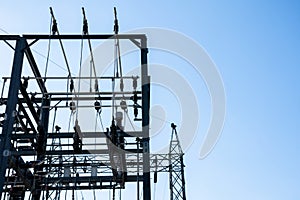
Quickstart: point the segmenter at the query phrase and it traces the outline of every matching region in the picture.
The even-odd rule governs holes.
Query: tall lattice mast
[[[180,143],[176,129],[176,126],[173,122],[171,125],[172,129],[172,133],[171,138],[169,149],[169,172],[170,196],[170,200],[186,200],[185,184],[184,171],[183,154],[184,156]]]

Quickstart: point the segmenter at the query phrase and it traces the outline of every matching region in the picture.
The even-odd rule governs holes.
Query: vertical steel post
[[[173,187],[174,187],[172,175],[173,170],[172,161],[171,154],[170,152],[169,159],[169,164],[170,162],[169,169],[169,180],[170,194],[170,200],[173,200],[173,192],[174,194]]]
[[[38,143],[39,147],[38,146],[39,151],[37,153],[37,160],[39,161],[43,161],[45,158],[46,148],[47,144],[47,140],[49,121],[50,101],[50,99],[46,96],[43,97],[41,112],[39,125],[38,132],[38,138],[37,140],[41,143]],[[42,192],[38,182],[39,181],[35,182],[34,190],[32,195],[32,199],[35,200],[39,200]],[[35,173],[39,172],[37,171],[42,171],[43,168],[41,166],[37,166],[39,167],[35,168]]]
[[[151,194],[150,173],[150,155],[149,134],[149,120],[150,98],[150,78],[148,75],[147,52],[148,53],[146,36],[141,39],[141,71],[142,77],[141,75],[142,87],[142,127],[143,137],[142,141],[143,149],[143,199],[146,200],[151,200]]]
[[[139,170],[140,167],[139,162],[139,150],[140,142],[141,141],[137,140],[137,200],[141,199],[140,198],[140,190],[139,175],[140,175]]]
[[[181,172],[182,187],[182,190],[183,200],[186,200],[186,195],[185,186],[185,182],[184,169],[185,165],[184,167],[183,157],[183,153],[180,157]]]
[[[3,188],[5,180],[5,176],[8,162],[8,157],[10,156],[11,144],[11,137],[16,114],[16,108],[18,100],[18,92],[20,87],[21,79],[21,75],[24,55],[24,51],[26,47],[26,40],[23,38],[19,38],[16,42],[16,44],[13,63],[10,83],[8,96],[5,114],[5,120],[3,126],[1,137],[0,146],[0,164],[1,162],[0,169],[0,198],[1,200]]]

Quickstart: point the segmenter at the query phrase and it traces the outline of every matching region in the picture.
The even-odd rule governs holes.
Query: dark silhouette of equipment
[[[170,174],[171,199],[186,199],[185,190],[183,155],[175,125],[172,123],[172,134],[169,154],[151,154],[149,137],[150,79],[148,73],[147,40],[145,34],[119,34],[119,25],[116,9],[114,9],[114,34],[103,34],[93,35],[89,34],[87,17],[83,8],[83,25],[82,34],[76,35],[60,35],[58,24],[52,9],[50,8],[52,26],[49,35],[0,35],[0,40],[11,46],[10,42],[15,42],[12,70],[10,77],[4,77],[3,86],[0,102],[0,108],[4,111],[0,115],[0,163],[0,199],[24,199],[25,196],[35,200],[42,199],[60,199],[62,191],[70,191],[73,199],[75,190],[112,190],[114,199],[116,189],[125,189],[128,182],[137,183],[137,198],[139,199],[141,182],[142,184],[143,200],[151,200],[151,174],[154,174],[154,183],[158,183],[158,173],[162,172]],[[51,77],[47,76],[47,65],[45,69],[45,77],[40,76],[40,64],[32,52],[33,46],[41,41],[54,41],[58,41],[66,67],[67,75]],[[88,41],[91,65],[89,77],[73,76],[63,44],[64,41],[80,42]],[[110,76],[98,76],[91,43],[92,40],[113,41],[116,52],[114,74]],[[124,76],[121,61],[121,54],[120,41],[129,41],[135,45],[140,54],[140,73],[133,76]],[[90,116],[96,115],[96,120],[100,121],[101,128],[96,126],[95,131],[85,130],[78,118],[78,113],[81,108],[80,102],[85,102],[84,107],[92,108]],[[116,84],[117,80],[120,84],[119,91],[115,91],[115,86],[109,91],[101,91],[100,81]],[[57,116],[62,111],[70,113],[69,128],[64,127],[65,121],[57,121]],[[63,81],[67,88],[63,91],[58,87],[51,87],[51,81]],[[90,83],[90,91],[80,91],[80,80]],[[102,114],[106,108],[112,113],[111,118],[102,119]],[[24,70],[26,59],[31,71],[32,76],[26,76]],[[131,123],[133,130],[126,130],[125,119]],[[9,80],[8,92],[4,93],[4,84]],[[133,123],[137,124],[142,128],[136,129]],[[91,140],[96,141],[92,144],[87,143]],[[91,87],[91,81],[94,81],[94,87]],[[126,85],[130,85],[131,89],[126,89]],[[94,149],[88,149],[93,145]]]

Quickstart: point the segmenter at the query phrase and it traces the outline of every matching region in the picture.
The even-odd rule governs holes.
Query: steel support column
[[[45,158],[46,153],[47,139],[49,122],[49,118],[50,102],[49,98],[46,96],[45,95],[42,102],[42,106],[40,118],[40,122],[38,126],[37,145],[38,145],[37,150],[37,160],[39,161],[43,161]],[[33,192],[32,197],[33,200],[39,200],[41,195],[41,189],[39,185],[39,181],[36,180]],[[37,172],[43,170],[43,167],[41,166],[37,166],[35,169],[35,174],[39,173]]]
[[[5,114],[5,119],[2,131],[0,145],[0,164],[1,162],[0,169],[0,200],[2,197],[3,186],[5,181],[5,175],[7,167],[8,159],[10,155],[11,143],[11,137],[15,120],[16,114],[16,108],[18,101],[18,92],[20,88],[21,78],[21,74],[24,56],[24,51],[26,47],[26,40],[23,38],[19,38],[21,39],[16,40],[16,44],[13,63],[11,75],[11,79],[9,88],[8,99]]]
[[[141,39],[141,71],[142,75],[141,79],[142,83],[142,125],[143,137],[142,141],[143,149],[143,199],[146,200],[151,200],[151,194],[150,173],[150,155],[149,134],[149,120],[150,98],[150,78],[148,75],[147,52],[148,53],[146,36]]]

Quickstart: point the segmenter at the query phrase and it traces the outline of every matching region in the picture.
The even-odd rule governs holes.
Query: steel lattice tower
[[[186,200],[185,186],[184,169],[183,156],[184,154],[181,147],[176,128],[176,127],[177,126],[172,123],[171,125],[172,129],[172,133],[171,138],[169,149],[169,166],[170,196],[170,200]]]

